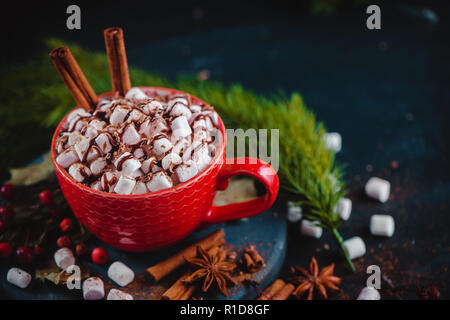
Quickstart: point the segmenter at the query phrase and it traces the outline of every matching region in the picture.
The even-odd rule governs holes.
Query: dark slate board
[[[169,257],[175,253],[219,228],[223,228],[226,234],[227,243],[233,245],[236,250],[243,249],[250,244],[256,245],[258,250],[265,260],[266,266],[255,275],[253,279],[259,282],[258,288],[265,288],[275,279],[283,264],[286,253],[286,220],[284,214],[278,214],[277,209],[281,207],[275,204],[271,209],[260,215],[247,219],[219,224],[195,232],[179,243],[171,247],[156,252],[142,253],[130,253],[116,249],[93,237],[88,244],[91,249],[96,246],[100,246],[106,249],[109,255],[109,261],[104,267],[85,260],[81,262],[91,270],[91,274],[101,276],[105,282],[105,296],[112,286],[129,292],[134,295],[135,299],[157,299],[161,293],[174,282],[180,274],[176,272],[156,286],[152,286],[146,275],[145,269]],[[31,285],[25,289],[21,289],[7,282],[6,277],[7,270],[14,265],[14,261],[10,259],[8,263],[2,263],[0,270],[1,277],[0,290],[6,298],[17,299],[82,299],[81,290],[70,290],[63,286],[56,286],[49,282],[43,284],[38,280],[34,279]],[[121,288],[110,281],[107,276],[107,269],[111,263],[118,260],[122,261],[134,270],[136,277],[134,282],[125,288]],[[229,299],[252,299],[256,297],[256,290],[251,286],[239,286],[229,289]],[[207,299],[225,299],[221,295],[209,295]],[[24,269],[28,270],[34,277],[34,269]],[[38,159],[29,164],[38,163]]]

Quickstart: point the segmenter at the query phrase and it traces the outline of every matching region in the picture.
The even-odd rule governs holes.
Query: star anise
[[[205,251],[199,246],[197,248],[197,256],[186,260],[196,270],[183,281],[187,283],[192,283],[203,280],[202,291],[206,292],[211,286],[214,283],[222,294],[227,297],[228,296],[226,288],[228,282],[236,284],[236,281],[230,276],[230,272],[234,270],[236,266],[235,264],[223,261],[224,254],[222,256],[220,248],[215,254],[211,254]]]
[[[342,279],[338,277],[333,275],[334,271],[334,263],[328,266],[323,268],[319,273],[318,265],[316,259],[313,257],[310,263],[309,271],[306,270],[298,266],[294,266],[293,270],[297,275],[290,281],[298,286],[292,294],[298,298],[300,298],[305,292],[309,291],[308,292],[307,300],[312,300],[314,296],[314,292],[317,291],[324,299],[328,299],[327,290],[331,290],[338,291],[339,289],[336,285],[341,283]]]

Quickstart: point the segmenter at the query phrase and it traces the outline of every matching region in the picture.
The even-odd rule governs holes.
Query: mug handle
[[[216,188],[216,190],[225,190],[228,185],[230,177],[236,175],[244,175],[253,177],[262,182],[266,190],[266,195],[248,201],[229,204],[222,206],[213,206],[204,220],[203,225],[215,224],[226,221],[248,217],[262,213],[271,207],[278,193],[279,185],[279,180],[276,172],[269,164],[259,159],[246,157],[246,158],[227,159],[218,174]],[[229,164],[226,162],[233,162]]]

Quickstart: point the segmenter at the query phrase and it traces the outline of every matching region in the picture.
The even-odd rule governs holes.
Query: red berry
[[[73,225],[72,220],[68,218],[66,218],[62,220],[60,224],[60,227],[63,232],[66,232],[71,230]]]
[[[13,198],[15,191],[15,186],[12,184],[6,183],[8,184],[4,184],[0,189],[0,193],[1,197],[5,200],[10,200]]]
[[[72,243],[69,237],[67,236],[62,236],[57,239],[57,246],[61,248],[66,247],[71,247]]]
[[[79,257],[81,257],[87,254],[88,250],[87,246],[85,244],[81,243],[81,244],[76,245],[76,255]]]
[[[42,257],[45,253],[45,249],[36,244],[35,244],[33,248],[34,252],[34,255],[37,257]]]
[[[26,246],[22,246],[17,249],[15,255],[16,253],[16,259],[19,264],[27,265],[32,263],[33,261],[34,256],[33,252],[30,248]]]
[[[51,191],[49,190],[43,190],[39,195],[40,200],[43,205],[49,206],[53,204],[53,196]]]
[[[7,223],[11,221],[14,215],[14,210],[7,206],[0,206],[0,221]]]
[[[10,244],[6,242],[2,242],[1,244],[0,242],[0,257],[5,259],[9,257],[12,253],[13,249]]]
[[[103,248],[97,247],[95,248],[94,248],[91,254],[91,258],[93,262],[99,264],[103,264],[107,262],[108,258],[108,253]]]

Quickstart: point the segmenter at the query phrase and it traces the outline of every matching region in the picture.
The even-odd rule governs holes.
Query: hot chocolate
[[[159,96],[155,93],[145,92],[138,88],[131,88],[123,98],[115,97],[100,100],[92,113],[80,108],[74,110],[68,115],[55,145],[57,154],[56,162],[66,170],[78,182],[100,191],[122,194],[142,194],[166,189],[191,179],[206,168],[213,158],[219,139],[214,139],[218,131],[218,115],[211,107],[191,103],[189,96]]]

